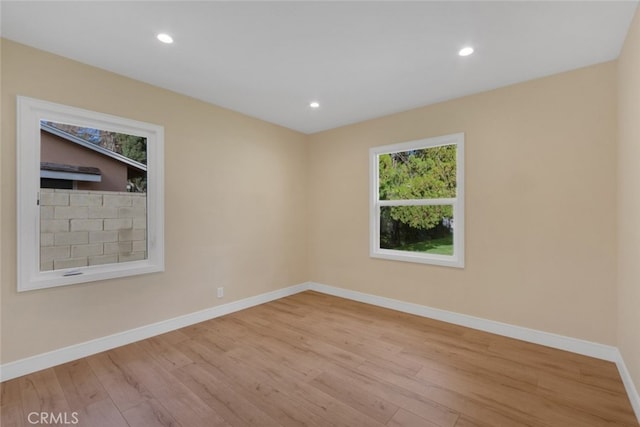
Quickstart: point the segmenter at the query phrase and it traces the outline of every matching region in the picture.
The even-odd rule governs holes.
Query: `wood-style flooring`
[[[446,427],[497,426],[638,426],[616,366],[612,363],[309,291],[2,383],[1,427],[34,425],[41,413],[67,415],[57,424],[93,427],[144,426],[326,426],[365,427],[386,426]]]

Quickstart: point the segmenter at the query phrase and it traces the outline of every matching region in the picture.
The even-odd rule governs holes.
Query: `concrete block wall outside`
[[[40,240],[41,251],[40,256],[40,270],[44,271],[130,261],[146,259],[147,253],[146,228],[146,194],[138,193],[41,189],[40,200],[41,227]]]

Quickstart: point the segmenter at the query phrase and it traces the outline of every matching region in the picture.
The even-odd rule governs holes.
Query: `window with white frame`
[[[17,105],[18,292],[160,271],[164,271],[163,204],[163,126],[26,97],[18,96]]]
[[[371,257],[464,268],[464,134],[461,133],[378,147],[370,148],[370,253]]]

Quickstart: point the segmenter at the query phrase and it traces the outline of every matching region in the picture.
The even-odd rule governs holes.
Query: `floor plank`
[[[216,377],[199,365],[194,363],[183,367],[174,372],[175,377],[188,387],[206,403],[210,406],[232,425],[265,427],[280,426],[275,420],[254,405],[233,387]]]
[[[416,426],[431,427],[440,427],[440,425],[431,422],[410,412],[403,409],[400,409],[394,416],[386,426],[393,427],[412,427]]]
[[[23,406],[26,418],[30,412],[49,413],[71,413],[72,411],[65,397],[65,395],[53,369],[47,369],[21,378],[20,383]]]
[[[400,407],[374,394],[368,393],[354,381],[323,372],[311,381],[311,385],[338,400],[371,417],[386,424],[395,414]]]
[[[109,397],[105,399],[93,402],[78,411],[77,417],[78,421],[82,420],[82,424],[93,427],[128,427],[129,425],[122,414]]]
[[[94,373],[86,359],[82,359],[54,367],[55,373],[68,403],[71,408],[83,408],[95,402],[101,401],[108,398],[108,394]]]
[[[2,427],[27,426],[30,412],[77,414],[80,426],[96,427],[199,426],[323,426],[516,427],[520,426],[561,427],[639,426],[614,363],[608,362],[366,304],[308,291],[2,383],[0,405]]]
[[[159,402],[154,399],[150,399],[138,403],[123,412],[123,416],[131,427],[180,427],[180,425]]]
[[[127,362],[118,362],[114,351],[111,351],[91,356],[87,358],[88,363],[118,409],[123,412],[130,408],[145,402],[153,397],[151,393],[144,384],[140,382],[132,375]]]
[[[28,424],[24,415],[20,384],[22,379],[14,379],[0,384],[0,425],[5,426],[9,425],[14,426],[23,426]]]

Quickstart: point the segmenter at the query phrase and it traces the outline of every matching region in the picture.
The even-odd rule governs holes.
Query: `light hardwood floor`
[[[79,421],[76,425],[92,427],[145,426],[367,426],[466,427],[477,426],[638,426],[615,365],[612,363],[309,291],[2,383],[2,427],[27,426],[30,412],[67,413],[67,422]]]

